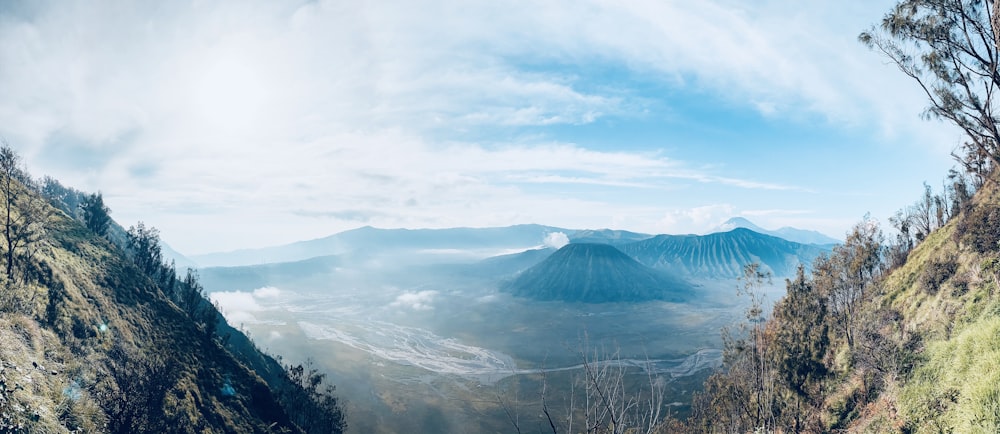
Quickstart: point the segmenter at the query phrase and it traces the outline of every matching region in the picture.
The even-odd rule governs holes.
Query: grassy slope
[[[985,267],[997,253],[979,254],[955,241],[957,225],[955,221],[934,232],[911,253],[905,265],[894,271],[884,282],[884,294],[875,301],[879,307],[893,309],[901,313],[902,319],[898,326],[903,333],[914,333],[921,337],[922,345],[917,351],[913,368],[909,375],[889,382],[878,401],[868,406],[851,425],[852,432],[1000,432],[1000,297],[994,272]],[[956,269],[935,291],[926,289],[925,277],[934,264],[950,261],[958,265]],[[976,197],[977,202],[1000,202],[1000,196],[993,190],[986,190]]]
[[[122,255],[121,251],[58,212],[34,263],[38,283],[28,286],[33,300],[29,313],[0,312],[0,358],[3,362],[0,407],[0,421],[28,426],[30,432],[104,431],[116,417],[106,404],[132,387],[141,392],[155,383],[166,391],[162,399],[154,399],[151,408],[139,408],[151,422],[144,427],[149,430],[168,429],[173,432],[268,432],[285,428],[295,431],[262,380],[209,338]],[[116,371],[152,374],[128,384],[111,374]]]

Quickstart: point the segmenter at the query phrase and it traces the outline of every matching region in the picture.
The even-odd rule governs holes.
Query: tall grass
[[[986,315],[956,330],[951,340],[938,340],[927,343],[924,355],[926,361],[914,373],[913,377],[904,387],[899,400],[900,408],[909,425],[917,432],[938,432],[993,433],[1000,432],[1000,316]]]

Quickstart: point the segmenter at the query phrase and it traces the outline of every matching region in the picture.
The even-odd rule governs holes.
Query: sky
[[[893,1],[568,0],[234,1],[184,0],[165,2],[0,0],[0,136],[22,155],[33,176],[49,175],[78,190],[101,191],[115,219],[126,227],[139,221],[159,228],[164,241],[186,255],[281,244],[324,236],[365,225],[388,228],[484,227],[536,223],[568,228],[614,228],[649,233],[703,233],[731,217],[743,216],[770,230],[785,226],[816,230],[840,238],[867,213],[881,221],[917,199],[926,181],[937,188],[953,163],[949,154],[963,139],[953,127],[920,117],[927,103],[917,87],[886,60],[857,42],[857,34],[879,22]]]

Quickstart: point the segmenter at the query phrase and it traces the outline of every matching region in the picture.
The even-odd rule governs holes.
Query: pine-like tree
[[[794,280],[787,282],[787,294],[775,307],[770,325],[774,328],[774,345],[778,350],[774,352],[780,381],[794,396],[794,407],[790,408],[790,429],[794,432],[801,432],[807,430],[803,416],[807,409],[802,408],[803,402],[812,403],[819,395],[819,387],[821,380],[827,376],[828,370],[823,361],[830,344],[827,317],[827,300],[814,286],[806,276],[804,267],[800,266]]]
[[[105,204],[103,200],[102,193],[98,192],[87,196],[80,205],[83,215],[85,225],[91,230],[100,236],[106,235],[111,223],[110,210]]]

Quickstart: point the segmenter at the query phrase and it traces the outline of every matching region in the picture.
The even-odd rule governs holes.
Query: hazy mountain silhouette
[[[817,231],[800,229],[789,227],[783,227],[776,230],[768,230],[760,227],[743,217],[733,217],[710,231],[709,234],[713,233],[728,232],[734,229],[741,228],[749,229],[758,233],[775,236],[790,241],[803,244],[812,244],[826,246],[841,243],[842,241],[828,236]]]
[[[700,278],[736,278],[742,275],[742,269],[746,264],[758,262],[777,277],[792,276],[799,264],[808,265],[825,250],[819,246],[796,243],[774,236],[762,234],[742,227],[727,232],[704,235],[663,235],[622,246],[622,251],[646,266],[669,271],[681,276]]]
[[[611,245],[592,243],[574,243],[565,246],[549,256],[540,263],[520,273],[517,277],[503,285],[502,289],[516,295],[541,300],[553,300],[595,303],[604,302],[621,302],[655,300],[683,301],[692,298],[692,285],[680,279],[642,265]]]

